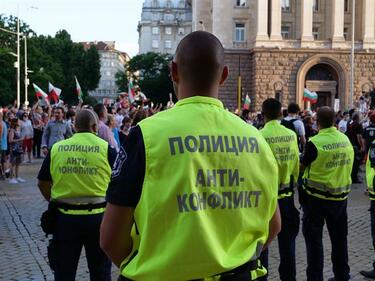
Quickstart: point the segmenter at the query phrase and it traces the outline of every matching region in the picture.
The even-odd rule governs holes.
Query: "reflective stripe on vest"
[[[348,138],[334,127],[329,128],[318,131],[320,132],[309,140],[315,145],[317,151],[317,158],[306,168],[303,176],[304,180],[304,186],[307,193],[318,198],[329,200],[345,200],[350,190],[351,180],[351,173],[354,156],[354,152],[351,144]]]
[[[291,196],[293,195],[293,186],[295,186],[299,176],[299,151],[296,133],[282,125],[278,120],[273,120],[266,123],[265,127],[260,132],[266,140],[270,147],[275,157],[278,164],[279,180],[279,199]]]
[[[140,123],[146,154],[145,176],[141,196],[134,213],[135,226],[132,231],[133,245],[132,253],[121,263],[121,274],[130,279],[139,281],[148,280],[158,281],[171,280],[194,280],[216,275],[230,270],[258,258],[267,239],[269,228],[268,224],[276,210],[278,186],[277,163],[267,143],[257,130],[223,108],[222,103],[217,99],[196,96],[179,101],[174,108],[164,111],[144,120]],[[263,268],[253,273],[257,278],[266,274]]]
[[[80,200],[85,203],[86,198],[100,198],[95,200],[103,201],[110,180],[111,170],[108,160],[108,143],[91,133],[77,133],[69,139],[58,142],[51,148],[51,159],[50,170],[53,184],[51,190],[51,200],[58,201],[70,200],[75,201]],[[85,210],[75,210],[65,211],[60,209],[63,213],[80,215],[91,214],[95,214],[103,212],[104,208],[89,211]]]
[[[368,153],[368,155],[366,163],[366,180],[368,193],[370,200],[375,200],[374,179],[375,177],[375,168],[373,167],[371,167],[371,163],[370,158],[371,153],[375,153],[373,146],[375,143],[375,141],[373,141],[373,142]]]

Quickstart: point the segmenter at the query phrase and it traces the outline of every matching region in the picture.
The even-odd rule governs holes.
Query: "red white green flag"
[[[247,93],[245,99],[243,107],[243,109],[249,110],[250,108],[251,99],[250,98]]]
[[[36,97],[39,99],[48,99],[48,95],[40,88],[34,83],[33,82],[34,91],[35,89]]]
[[[78,81],[77,77],[75,77],[76,85],[76,92],[79,99],[82,99],[83,91],[82,93],[81,87]]]
[[[135,95],[135,91],[134,86],[132,80],[133,79],[130,79],[128,85],[128,90],[129,102],[132,103],[133,103],[135,99],[134,100]]]
[[[313,92],[309,91],[306,87],[304,90],[303,100],[306,101],[308,101],[312,103],[313,104],[317,102],[318,96],[316,92]]]
[[[58,103],[59,102],[59,98],[62,91],[62,90],[54,86],[49,82],[49,99],[50,101],[54,101],[54,103]]]

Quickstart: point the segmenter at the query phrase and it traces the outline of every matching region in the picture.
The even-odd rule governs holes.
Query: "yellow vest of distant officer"
[[[374,167],[371,167],[370,154],[375,152],[370,149],[369,153],[368,151],[368,156],[366,164],[366,179],[368,191],[368,193],[370,200],[375,200],[374,180],[375,176],[375,171]],[[375,144],[375,141],[372,143]]]
[[[297,184],[299,173],[299,151],[296,133],[280,124],[279,120],[273,120],[266,123],[265,127],[260,132],[266,140],[270,147],[277,161],[279,170],[279,199],[292,196],[293,194],[293,189]]]
[[[51,191],[51,201],[57,201],[62,199],[81,198],[93,198],[98,197],[104,200],[107,188],[110,180],[111,168],[108,162],[108,143],[91,133],[81,132],[83,133],[77,133],[70,138],[59,142],[54,145],[51,150],[51,162],[50,169],[53,183]],[[60,209],[63,213],[70,214],[83,214],[87,215],[101,213],[104,208],[91,210],[64,210]]]
[[[304,189],[308,194],[322,199],[339,201],[346,199],[349,192],[350,192],[351,178],[351,172],[353,164],[354,156],[353,148],[347,136],[340,132],[334,127],[321,129],[318,134],[310,139],[317,149],[317,157],[304,172]]]

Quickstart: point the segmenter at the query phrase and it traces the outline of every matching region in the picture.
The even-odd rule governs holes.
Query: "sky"
[[[71,36],[73,41],[77,42],[84,41],[116,41],[116,49],[126,52],[131,56],[137,55],[138,49],[138,37],[137,26],[140,19],[143,0],[0,0],[0,14],[11,15],[17,15],[17,7],[19,7],[19,16],[21,20],[26,22],[38,35],[49,35],[54,36],[57,31],[65,28]]]

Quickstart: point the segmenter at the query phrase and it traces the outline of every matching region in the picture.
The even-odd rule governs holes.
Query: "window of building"
[[[344,0],[344,10],[345,12],[349,12],[349,0]]]
[[[172,14],[165,14],[164,17],[165,20],[168,21],[173,21],[174,19],[174,15]]]
[[[315,40],[319,40],[320,38],[319,27],[315,26],[314,25],[312,32],[314,39]]]
[[[166,27],[165,30],[165,34],[170,35],[172,35],[172,28],[170,27]]]
[[[156,48],[154,49],[159,48],[159,41],[157,40],[152,40],[152,48]]]
[[[281,3],[282,11],[285,12],[289,12],[291,11],[290,0],[282,0]]]
[[[285,41],[285,39],[290,39],[290,26],[282,26],[281,29],[281,33],[282,37]]]
[[[347,27],[345,27],[343,33],[344,37],[346,41],[349,40],[349,28]]]
[[[319,0],[313,0],[313,10],[314,12],[318,12],[319,10]]]
[[[109,76],[111,76],[111,72],[110,71],[106,71],[106,75]]]
[[[165,48],[167,49],[171,49],[172,48],[172,44],[171,40],[165,40]]]
[[[245,24],[243,23],[236,23],[235,26],[235,41],[238,42],[245,42]]]
[[[239,7],[246,7],[246,0],[236,0],[236,6]]]
[[[156,35],[159,34],[159,27],[152,27],[152,34]]]
[[[185,33],[185,29],[182,27],[181,26],[178,30],[178,35],[183,36]]]

